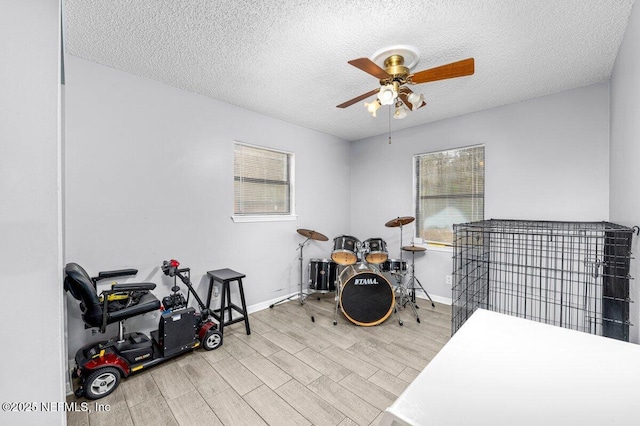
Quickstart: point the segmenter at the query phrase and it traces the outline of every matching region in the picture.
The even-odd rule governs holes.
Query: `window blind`
[[[291,215],[291,154],[283,152],[235,143],[234,149],[234,215]]]
[[[475,146],[471,147],[423,154],[414,156],[415,175],[416,235],[430,242],[451,244],[453,240],[453,224],[482,220],[484,216],[484,146]]]

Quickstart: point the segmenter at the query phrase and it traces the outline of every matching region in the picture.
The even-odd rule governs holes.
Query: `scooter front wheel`
[[[218,330],[211,328],[205,335],[202,340],[202,345],[205,350],[212,350],[216,349],[222,345],[222,340],[223,338],[221,333]]]
[[[119,384],[121,375],[119,370],[113,367],[103,367],[94,371],[88,375],[84,382],[84,394],[89,399],[98,399],[107,396],[115,390]]]

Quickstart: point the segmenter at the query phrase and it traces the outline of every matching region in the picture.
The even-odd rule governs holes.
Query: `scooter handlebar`
[[[173,259],[169,260],[171,261],[163,261],[161,268],[164,274],[170,276],[175,276],[177,268],[178,268],[180,264],[177,260]]]

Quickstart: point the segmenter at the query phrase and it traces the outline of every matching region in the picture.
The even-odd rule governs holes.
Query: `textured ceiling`
[[[374,119],[360,102],[345,109],[337,109],[336,105],[380,86],[375,78],[348,64],[348,60],[372,55],[381,48],[402,44],[414,46],[421,54],[413,72],[471,57],[475,57],[475,75],[413,86],[412,90],[424,93],[427,105],[402,120],[392,120],[391,129],[395,130],[608,80],[623,36],[634,0],[409,0],[324,0],[320,1],[288,0],[65,0],[65,40],[67,53],[99,63],[349,140],[355,140],[388,132],[389,118],[384,106]]]

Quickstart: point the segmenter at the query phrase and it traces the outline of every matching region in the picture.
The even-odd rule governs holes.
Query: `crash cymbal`
[[[297,229],[297,232],[301,235],[308,238],[319,241],[328,241],[328,237],[318,232],[312,230],[304,229]]]
[[[426,248],[420,246],[416,246],[412,245],[410,246],[406,246],[402,247],[402,250],[412,252],[419,252],[426,251]]]
[[[389,221],[384,225],[387,227],[396,227],[403,226],[412,222],[416,219],[415,218],[410,216],[406,216],[404,217],[398,217]]]

